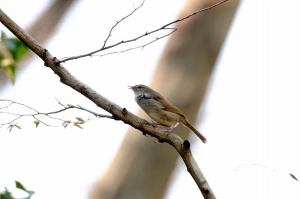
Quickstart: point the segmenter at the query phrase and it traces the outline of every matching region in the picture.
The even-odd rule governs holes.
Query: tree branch
[[[112,28],[110,30],[108,35],[104,42],[104,43],[101,49],[105,48],[106,46],[106,44],[108,40],[111,36],[111,34],[114,28],[120,23],[124,20],[129,17],[136,11],[143,6],[143,5],[145,1],[146,0],[144,0],[141,5],[136,8],[134,6],[134,10],[129,14],[124,17],[119,21],[118,20],[114,26],[112,26]]]
[[[235,170],[236,171],[240,168],[244,166],[256,166],[261,167],[272,170],[273,171],[279,173],[283,175],[285,175],[287,174],[282,172],[270,167],[264,166],[266,165],[254,164],[242,164],[238,166]],[[291,177],[295,180],[299,182],[299,181],[296,177],[296,176],[290,173],[286,173],[289,175],[289,177]]]
[[[90,119],[85,120],[81,119],[82,118],[76,117],[77,121],[73,122],[69,120],[65,120],[55,117],[51,116],[51,115],[63,112],[69,109],[73,109],[73,108],[86,111],[96,116],[97,117],[101,117],[113,119],[117,120],[117,119],[111,116],[107,115],[99,114],[87,109],[82,107],[78,105],[77,106],[69,104],[66,106],[57,100],[59,105],[63,106],[63,108],[59,110],[55,111],[47,112],[46,113],[40,112],[33,108],[27,105],[10,100],[4,99],[0,99],[0,102],[8,102],[10,103],[6,106],[0,108],[0,109],[4,109],[8,108],[14,104],[22,106],[27,108],[33,111],[35,113],[22,114],[18,114],[5,111],[0,111],[0,114],[7,114],[11,115],[16,116],[16,117],[8,122],[2,123],[0,123],[0,128],[6,125],[10,125],[9,126],[13,125],[12,123],[23,117],[32,117],[37,120],[34,123],[38,126],[40,122],[46,126],[53,127],[59,127],[50,125],[43,121],[37,118],[37,116],[42,115],[46,116],[49,118],[62,121],[63,125],[61,126],[67,127],[68,123],[72,123],[76,126],[79,127],[78,125],[86,122]]]
[[[174,33],[177,29],[173,28],[169,28],[167,27],[171,25],[185,20],[199,13],[213,8],[229,0],[224,0],[211,6],[197,11],[187,16],[177,20],[171,22],[161,27],[151,31],[148,31],[142,35],[136,37],[128,40],[123,40],[111,45],[107,46],[106,45],[107,42],[111,35],[111,33],[115,27],[125,19],[129,17],[130,16],[144,4],[144,0],[142,3],[139,7],[135,8],[134,9],[131,13],[124,17],[119,21],[117,21],[115,25],[110,29],[109,34],[104,42],[103,46],[99,49],[82,55],[74,56],[66,58],[59,60],[56,61],[56,64],[64,63],[64,62],[72,60],[90,56],[94,55],[94,54],[123,44],[133,42],[152,34],[160,31],[163,30],[173,29],[174,30],[170,33],[162,37],[159,37],[152,41],[144,45],[137,47],[131,48],[121,51],[109,53],[107,53],[99,56],[103,56],[111,54],[120,53],[135,49],[142,48],[142,49],[146,46],[158,40],[170,35]]]
[[[104,54],[100,55],[92,55],[95,56],[100,56],[100,57],[109,55],[114,54],[122,53],[132,50],[141,48],[141,50],[145,49],[143,48],[157,41],[158,40],[171,35],[172,34],[176,31],[177,31],[177,28],[164,28],[167,29],[173,30],[171,32],[165,35],[160,37],[155,37],[157,38],[143,45],[135,47],[129,48],[125,50],[121,51],[117,51]]]
[[[23,30],[0,9],[0,21],[36,54],[44,61],[44,65],[52,69],[53,72],[59,76],[61,82],[77,91],[95,103],[99,107],[110,113],[115,117],[143,132],[143,134],[148,134],[157,138],[161,142],[166,142],[173,146],[178,152],[187,166],[187,170],[193,178],[205,198],[215,198],[213,192],[192,155],[189,142],[187,141],[183,141],[177,134],[173,133],[167,135],[163,127],[152,126],[149,122],[136,116],[123,108],[107,99],[79,80],[74,77],[71,73],[62,66],[58,60],[54,57],[36,41]],[[164,27],[177,22],[175,21],[163,26]],[[111,48],[120,44],[116,44],[108,47]],[[195,14],[195,13],[185,17],[187,18]],[[139,38],[143,37],[143,35],[138,37]],[[125,43],[123,41],[118,43]]]

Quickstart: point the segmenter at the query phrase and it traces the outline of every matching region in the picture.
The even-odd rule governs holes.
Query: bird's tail
[[[203,143],[206,143],[207,141],[207,139],[196,129],[186,120],[185,122],[187,123],[185,125],[189,128],[200,138]]]

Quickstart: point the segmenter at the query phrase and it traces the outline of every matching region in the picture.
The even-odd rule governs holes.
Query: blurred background
[[[145,48],[102,57],[95,56],[67,62],[63,65],[79,79],[107,98],[143,118],[148,119],[135,102],[133,92],[127,89],[128,85],[145,84],[160,92],[166,99],[183,110],[195,127],[207,137],[208,141],[205,145],[184,127],[178,127],[175,132],[185,139],[189,139],[194,156],[217,198],[300,198],[299,182],[290,177],[290,173],[300,178],[300,162],[297,157],[299,149],[300,87],[299,51],[300,41],[300,29],[296,26],[300,23],[299,2],[295,0],[283,1],[245,1],[231,0],[219,6],[175,25],[179,30],[170,37],[159,40]],[[19,194],[13,187],[15,179],[22,182],[27,188],[37,193],[31,198],[87,198],[91,199],[136,198],[202,198],[201,193],[173,148],[166,144],[156,145],[153,141],[122,122],[96,118],[87,113],[73,110],[56,115],[64,119],[76,121],[74,117],[91,118],[81,129],[69,125],[67,129],[43,126],[35,127],[33,118],[23,118],[17,121],[22,129],[13,129],[10,134],[6,126],[0,129],[0,187],[5,186],[14,193]],[[59,58],[83,54],[100,48],[110,29],[116,22],[140,5],[142,1],[126,1],[35,0],[21,1],[1,1],[1,9],[54,55]],[[0,69],[0,98],[13,100],[30,106],[42,112],[61,109],[55,98],[64,104],[78,104],[99,113],[106,113],[84,97],[61,83],[52,71],[43,66],[43,62],[29,52],[18,65],[15,84],[11,83],[4,72]],[[161,0],[145,1],[143,7],[119,25],[113,32],[108,44],[135,37],[200,9],[219,2],[206,0]],[[123,50],[146,43],[169,32],[165,31],[139,41],[115,48],[103,53]],[[14,105],[7,110],[17,113],[29,113],[27,109]],[[53,125],[62,125],[58,122],[41,117],[44,121]],[[10,119],[9,115],[0,114],[0,123]],[[0,29],[11,36],[10,32],[1,24]],[[7,105],[1,102],[0,107]]]

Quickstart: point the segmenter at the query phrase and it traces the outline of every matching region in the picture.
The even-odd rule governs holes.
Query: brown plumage
[[[180,123],[181,123],[193,131],[202,141],[204,144],[207,141],[205,137],[189,123],[183,112],[175,106],[170,103],[166,100],[159,93],[144,85],[138,85],[129,87],[129,88],[133,90],[135,95],[135,100],[138,104],[149,116],[152,119],[159,124],[170,127],[169,133]]]

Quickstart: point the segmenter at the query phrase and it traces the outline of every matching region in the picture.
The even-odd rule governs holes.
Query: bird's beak
[[[129,87],[127,88],[132,90],[133,88],[133,86],[127,86]]]

